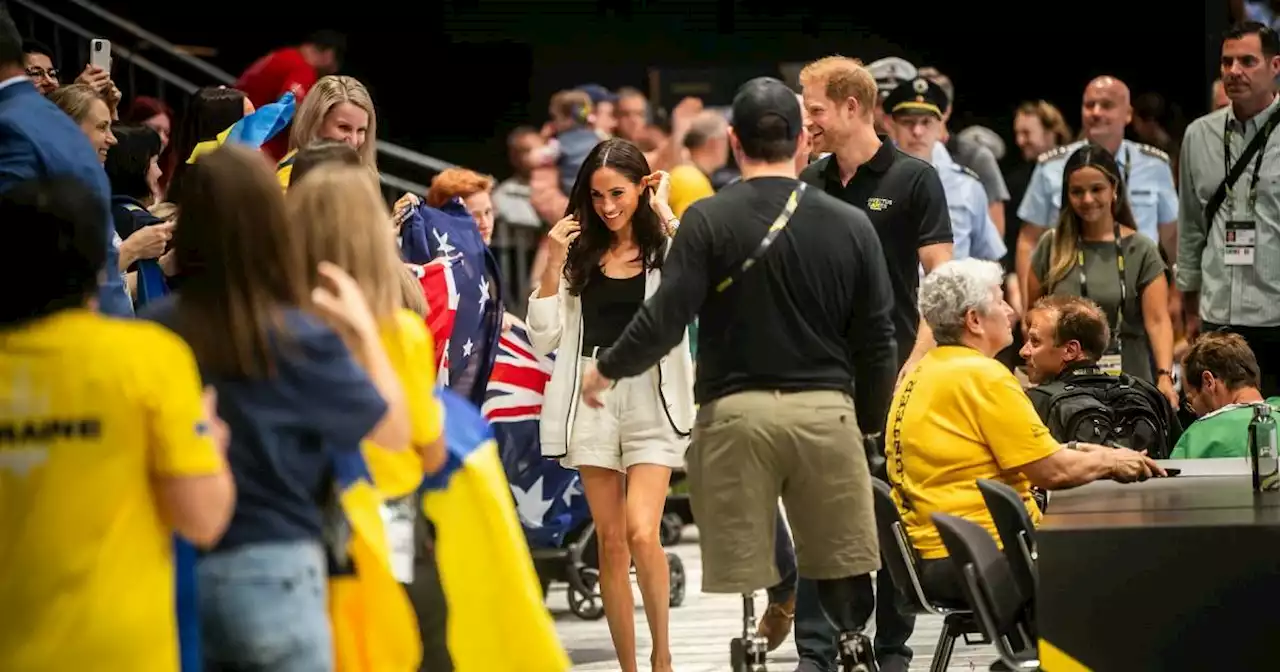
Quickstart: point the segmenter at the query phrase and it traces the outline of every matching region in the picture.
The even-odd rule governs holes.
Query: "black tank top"
[[[612,346],[625,329],[645,299],[645,281],[646,273],[642,272],[630,278],[624,279],[609,278],[597,265],[582,291],[581,298],[583,325],[582,354],[590,355],[596,347],[604,348]]]

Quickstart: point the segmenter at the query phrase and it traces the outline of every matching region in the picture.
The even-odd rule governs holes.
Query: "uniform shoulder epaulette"
[[[958,163],[952,163],[951,165],[959,172],[967,175],[976,180],[981,181],[978,173],[969,167]]]
[[[1135,143],[1137,146],[1140,153],[1157,158],[1167,163],[1171,163],[1171,159],[1167,152],[1153,146],[1141,143]]]
[[[1037,162],[1042,163],[1066,156],[1075,149],[1075,143],[1060,146],[1043,153],[1037,157]]]

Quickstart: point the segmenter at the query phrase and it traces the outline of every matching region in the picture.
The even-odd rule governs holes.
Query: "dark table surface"
[[[1102,524],[1103,518],[1093,515],[1088,522],[1075,518],[1082,514],[1154,514],[1148,521],[1165,523],[1182,518],[1177,512],[1242,509],[1270,509],[1280,507],[1280,492],[1255,494],[1252,490],[1249,464],[1243,460],[1230,458],[1205,460],[1160,460],[1161,466],[1183,469],[1177,477],[1154,478],[1145,482],[1124,484],[1111,481],[1100,481],[1075,489],[1052,493],[1044,522],[1045,529],[1075,528]],[[1128,515],[1117,515],[1117,524],[1136,519]],[[1184,518],[1190,522],[1197,517],[1188,515]]]
[[[1280,493],[1254,494],[1247,461],[1242,459],[1162,461],[1162,466],[1184,469],[1179,476],[1131,484],[1103,482],[1053,494],[1037,536],[1039,580],[1037,621],[1042,638],[1093,672],[1116,670],[1190,671],[1279,669],[1270,640],[1280,628],[1280,613],[1260,606],[1280,601]]]

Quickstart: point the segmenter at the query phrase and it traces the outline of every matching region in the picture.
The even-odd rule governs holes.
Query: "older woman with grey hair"
[[[1133,450],[1072,442],[1063,446],[1052,438],[1013,374],[994,357],[1011,342],[1016,315],[1003,298],[1001,266],[988,260],[968,259],[945,262],[923,280],[919,296],[920,312],[932,330],[938,346],[923,357],[895,392],[885,436],[890,485],[909,535],[922,560],[922,584],[931,598],[963,601],[954,570],[930,516],[938,511],[968,519],[997,534],[975,480],[986,479],[1002,481],[1019,492],[1033,521],[1038,524],[1042,514],[1031,494],[1032,485],[1048,490],[1070,488],[1107,477],[1127,483],[1165,473],[1153,460]]]

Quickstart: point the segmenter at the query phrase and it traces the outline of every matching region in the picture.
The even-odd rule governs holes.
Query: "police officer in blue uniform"
[[[1103,76],[1091,81],[1084,92],[1082,111],[1085,139],[1049,151],[1039,156],[1024,197],[1017,211],[1022,226],[1019,233],[1016,266],[1019,280],[1025,290],[1031,255],[1040,237],[1046,230],[1056,227],[1061,208],[1063,172],[1067,158],[1087,142],[1093,142],[1111,151],[1122,172],[1131,206],[1140,233],[1161,244],[1170,259],[1176,259],[1176,227],[1178,211],[1178,197],[1174,183],[1170,158],[1166,153],[1154,147],[1124,139],[1124,131],[1132,118],[1129,88],[1115,77]]]
[[[947,94],[939,85],[925,78],[917,77],[894,88],[885,98],[882,105],[888,131],[897,146],[908,154],[932,164],[938,172],[944,190],[952,225],[954,259],[972,257],[994,261],[1000,260],[1006,252],[1002,237],[990,215],[987,194],[976,172],[955,162],[941,140],[944,131],[943,111],[948,103]]]

